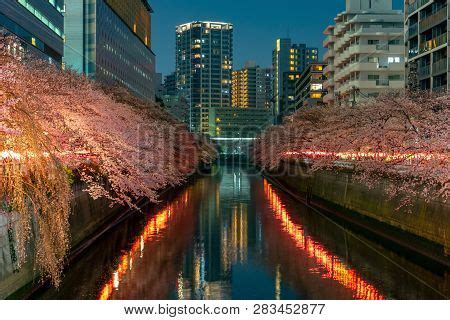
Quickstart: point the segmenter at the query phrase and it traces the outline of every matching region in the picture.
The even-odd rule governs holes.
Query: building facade
[[[180,25],[176,27],[176,78],[179,94],[185,97],[189,104],[189,122],[190,130],[194,132],[208,134],[209,130],[207,122],[202,122],[202,114],[209,113],[208,108],[225,108],[231,106],[231,84],[233,60],[233,25],[229,23],[199,21]]]
[[[301,76],[296,82],[295,109],[295,111],[303,107],[309,107],[322,106],[324,103],[323,98],[327,93],[323,86],[323,84],[326,79],[324,71],[326,64],[322,63],[311,63],[307,68]]]
[[[52,63],[61,64],[64,51],[64,18],[63,14],[64,0],[0,0],[0,32],[9,35],[15,36],[20,40],[20,45],[17,50],[29,52],[41,59],[45,59]]]
[[[176,84],[176,73],[172,73],[164,77],[164,85],[163,94],[166,95],[176,95],[178,92]]]
[[[113,0],[72,0],[66,2],[65,22],[66,38],[64,50],[64,63],[66,67],[77,71],[108,85],[120,84],[126,87],[137,96],[150,101],[155,101],[155,56],[151,48],[151,16],[152,10],[148,0],[131,0],[127,1]]]
[[[258,108],[242,108],[225,107],[221,108],[209,108],[208,111],[202,114],[202,121],[208,124],[208,131],[206,134],[214,138],[254,138],[266,128],[273,123],[272,113],[270,109]]]
[[[387,89],[402,89],[405,85],[404,32],[402,11],[392,10],[392,0],[346,0],[346,11],[338,14],[334,20],[335,24],[326,28],[325,32],[326,38],[323,44],[327,51],[324,56],[324,61],[327,65],[325,72],[327,79],[324,85],[328,93],[323,100],[330,105],[352,105],[371,97],[375,97]]]
[[[273,73],[271,68],[262,68],[258,66],[253,62],[247,62],[244,68],[240,70],[233,71],[232,76],[232,107],[239,108],[259,108],[270,109],[272,104],[272,89]]]
[[[448,38],[450,19],[450,12],[447,0],[405,0],[405,16],[407,71],[407,85],[412,89],[414,88],[424,90],[441,91],[450,89],[450,71],[448,58],[450,53]]]
[[[287,39],[277,39],[275,48],[273,51],[273,71],[274,75],[273,88],[274,115],[277,122],[281,122],[282,118],[293,103],[295,103],[295,80],[306,68],[310,63],[318,61],[318,48],[310,48],[303,44],[293,44],[291,39],[285,38]]]

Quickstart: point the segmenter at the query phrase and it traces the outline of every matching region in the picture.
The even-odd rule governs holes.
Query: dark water
[[[442,299],[449,296],[449,277],[431,272],[364,238],[349,232],[282,193],[259,176],[252,175],[242,168],[221,166],[217,175],[198,179],[167,203],[142,215],[136,215],[109,233],[68,268],[61,288],[42,290],[33,298],[44,299]]]

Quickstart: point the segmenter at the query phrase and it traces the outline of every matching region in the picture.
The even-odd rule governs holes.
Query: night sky
[[[326,26],[332,23],[336,14],[344,10],[346,0],[279,0],[275,1],[259,0],[154,0],[152,6],[155,12],[153,16],[153,49],[157,56],[157,72],[161,72],[165,75],[175,70],[175,25],[200,20],[228,22],[234,24],[234,67],[239,68],[248,60],[253,60],[262,66],[271,66],[271,54],[276,38],[290,36],[294,42],[301,42],[320,48],[320,58],[323,54],[322,43],[324,37],[322,33]],[[393,0],[396,9],[403,9],[403,0]]]

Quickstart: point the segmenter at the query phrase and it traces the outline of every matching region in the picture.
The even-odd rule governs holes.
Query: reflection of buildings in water
[[[128,252],[124,253],[119,259],[119,265],[112,273],[110,280],[106,282],[100,292],[99,300],[120,299],[162,299],[169,295],[171,288],[170,282],[176,282],[179,264],[170,259],[182,254],[183,249],[192,232],[193,224],[183,222],[187,219],[193,220],[192,214],[193,210],[190,197],[192,191],[190,187],[185,193],[178,197],[165,208],[149,219],[140,235],[136,238]]]
[[[231,295],[231,276],[232,266],[237,263],[246,264],[248,257],[249,210],[247,205],[250,200],[250,186],[249,179],[238,169],[226,168],[220,183],[208,184],[208,201],[203,201],[199,225],[198,240],[190,256],[186,257],[185,264],[183,286],[183,294],[177,296],[191,299],[229,299]]]
[[[368,282],[359,275],[357,271],[343,263],[339,257],[331,253],[320,243],[305,234],[303,226],[293,221],[290,215],[287,211],[280,198],[268,182],[264,180],[264,186],[265,194],[276,219],[280,225],[283,232],[288,237],[298,253],[303,255],[297,259],[305,259],[305,264],[308,268],[307,273],[302,277],[301,281],[307,281],[307,276],[310,275],[320,276],[321,279],[328,279],[333,281],[351,292],[353,299],[365,299],[376,300],[384,298],[377,288]],[[302,261],[293,262],[291,257],[281,257],[281,259],[289,260],[287,270],[293,277],[297,276],[298,268],[302,267]],[[276,234],[273,238],[267,236],[267,241],[272,241],[277,238]]]
[[[192,266],[192,270],[189,274],[190,278],[184,279],[182,273],[180,273],[178,281],[178,299],[181,300],[185,299],[202,300],[213,300],[230,299],[231,295],[231,287],[228,283],[228,279],[223,280],[209,281],[206,278],[205,251],[202,243],[195,245]]]

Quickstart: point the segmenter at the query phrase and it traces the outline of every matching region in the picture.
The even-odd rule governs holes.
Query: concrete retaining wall
[[[338,172],[324,171],[319,171],[310,176],[303,174],[301,170],[292,167],[299,164],[285,164],[289,167],[289,172],[296,174],[282,175],[277,178],[290,188],[305,194],[309,193],[313,196],[352,211],[374,219],[428,240],[443,246],[446,255],[450,255],[450,204],[439,201],[428,202],[420,198],[415,198],[410,209],[399,209],[399,198],[387,199],[384,189],[385,185],[393,182],[386,179],[380,186],[371,189],[353,179],[353,172],[345,171]]]
[[[28,253],[28,257],[27,261],[19,270],[15,261],[16,247],[13,230],[14,226],[13,218],[0,215],[0,299],[4,299],[10,296],[25,287],[29,288],[31,283],[39,281],[39,275],[33,260],[34,252],[34,240],[32,239],[27,249]],[[93,200],[87,193],[83,192],[81,185],[76,185],[73,190],[74,196],[72,214],[70,218],[71,246],[73,248],[79,245],[91,235],[102,225],[122,211],[120,207],[111,208],[109,204],[106,200]]]

